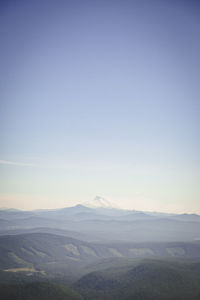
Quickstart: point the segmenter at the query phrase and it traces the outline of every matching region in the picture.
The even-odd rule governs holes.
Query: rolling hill
[[[177,243],[173,242],[169,243],[106,243],[91,243],[64,236],[46,233],[31,233],[27,234],[0,236],[0,281],[16,280],[16,276],[25,278],[29,280],[37,278],[41,279],[54,278],[64,278],[68,281],[72,281],[91,270],[88,265],[100,263],[106,259],[139,259],[147,257],[152,258],[175,258],[179,259],[188,258],[196,258],[200,257],[200,243]]]

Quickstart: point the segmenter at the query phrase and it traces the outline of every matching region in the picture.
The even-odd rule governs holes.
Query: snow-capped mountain
[[[83,203],[83,205],[91,208],[113,208],[111,209],[116,208],[114,209],[119,208],[115,204],[102,197],[98,196],[97,196],[91,201],[90,201]]]

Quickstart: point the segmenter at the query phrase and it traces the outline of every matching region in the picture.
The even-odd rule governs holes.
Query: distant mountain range
[[[120,209],[102,197],[98,196],[91,202],[61,209],[25,211],[13,209],[0,209],[0,292],[4,300],[17,299],[27,300],[36,288],[38,292],[32,299],[37,299],[39,293],[42,299],[120,299],[165,300],[174,299],[188,299],[198,300],[199,291],[200,239],[200,216],[196,214],[170,214]],[[56,283],[68,284],[64,288]],[[23,287],[20,283],[26,283]],[[48,284],[43,283],[48,280]]]
[[[0,210],[0,235],[33,232],[38,232],[42,227],[43,232],[51,232],[76,238],[91,242],[123,241],[124,242],[148,242],[152,241],[157,242],[179,242],[187,241],[191,242],[200,240],[200,216],[196,214],[175,214],[155,213],[120,209],[113,206],[106,200],[98,196],[88,206],[79,204],[75,206],[51,210],[45,210],[23,211],[11,209],[7,209]]]

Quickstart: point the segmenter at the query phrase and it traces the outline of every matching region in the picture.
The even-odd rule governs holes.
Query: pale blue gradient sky
[[[63,207],[90,200],[97,194],[112,200],[122,207],[135,209],[183,212],[200,212],[199,191],[199,148],[200,44],[200,5],[198,1],[139,0],[135,1],[72,1],[56,0],[16,1],[1,1],[0,7],[1,77],[1,114],[0,123],[1,127],[0,172],[0,206],[14,207],[23,209]]]

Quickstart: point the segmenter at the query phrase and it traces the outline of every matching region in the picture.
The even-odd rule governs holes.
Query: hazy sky
[[[120,206],[135,209],[177,212],[200,212],[199,182],[200,150],[199,140],[200,66],[200,1],[140,0],[90,0],[64,0],[6,0],[0,2],[0,80],[1,90],[0,137],[1,142],[0,155],[0,207],[12,207],[26,209],[63,207],[90,200],[99,195],[108,199]]]

